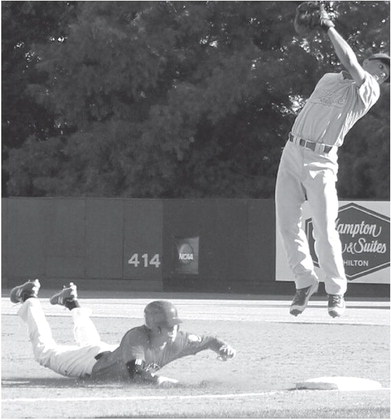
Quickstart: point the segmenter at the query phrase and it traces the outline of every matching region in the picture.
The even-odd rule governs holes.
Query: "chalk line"
[[[195,399],[222,399],[242,397],[257,397],[265,395],[272,395],[277,393],[288,392],[286,391],[268,391],[266,392],[255,393],[227,394],[211,394],[189,395],[164,395],[160,396],[156,395],[146,396],[136,396],[108,397],[56,397],[52,398],[48,397],[28,398],[12,398],[2,399],[2,402],[24,402],[28,403],[37,402],[68,402],[101,401],[128,401],[163,400],[172,400]]]
[[[291,392],[323,392],[365,392],[390,391],[390,388],[379,388],[381,389],[344,391],[338,390],[304,390],[292,389],[269,391],[253,393],[216,394],[184,395],[166,395],[136,396],[104,397],[55,397],[19,398],[7,398],[0,400],[3,402],[21,403],[48,402],[82,402],[105,401],[137,401],[160,400],[183,400],[187,399],[191,400],[204,399],[220,399],[243,398],[247,397],[251,398],[262,397],[260,396],[280,394]]]

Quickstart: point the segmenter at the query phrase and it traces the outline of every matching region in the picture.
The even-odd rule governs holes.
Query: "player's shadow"
[[[1,382],[3,388],[44,388],[48,387],[51,388],[66,388],[75,387],[76,381],[71,379],[63,378],[30,378],[22,377],[20,378],[11,378],[7,379],[3,378]]]
[[[101,388],[124,389],[124,387],[129,388],[150,388],[155,386],[150,384],[133,383],[124,381],[114,382],[100,382],[85,380],[63,377],[48,378],[38,377],[13,377],[11,378],[3,378],[1,384],[3,389],[12,388],[20,389],[47,388],[78,388]],[[220,382],[210,381],[200,381],[202,382],[190,383],[182,382],[177,385],[168,386],[169,388],[194,389],[210,389],[220,384]]]
[[[119,388],[125,385],[117,382],[109,383],[103,383],[88,381],[84,381],[79,379],[75,379],[63,377],[53,378],[30,378],[23,377],[17,378],[13,377],[8,379],[4,378],[2,379],[1,384],[3,389],[8,388],[73,388],[77,387],[88,388],[98,388],[102,387],[107,388]]]

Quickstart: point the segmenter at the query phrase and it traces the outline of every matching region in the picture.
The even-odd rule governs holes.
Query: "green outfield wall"
[[[2,287],[10,287],[27,278],[40,278],[46,285],[56,287],[74,280],[82,287],[106,290],[174,291],[257,292],[270,292],[270,284],[275,284],[275,221],[273,200],[210,199],[182,200],[79,198],[4,198],[2,204]]]
[[[55,198],[3,198],[2,203],[2,289],[8,289],[28,278],[39,278],[46,288],[58,288],[74,280],[82,289],[109,291],[203,292],[278,295],[292,295],[294,287],[281,245],[276,239],[274,200],[254,199],[165,199]],[[375,202],[340,202],[340,226],[373,227],[369,232],[358,235],[342,235],[350,295],[388,297],[389,293],[389,242],[389,203]],[[357,255],[350,252],[364,243],[368,250]],[[324,293],[324,284],[320,283],[320,293]]]

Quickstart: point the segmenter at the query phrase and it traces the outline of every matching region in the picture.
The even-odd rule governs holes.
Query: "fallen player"
[[[97,381],[121,381],[146,382],[158,384],[177,384],[178,380],[157,375],[157,371],[174,360],[209,349],[217,353],[220,360],[226,360],[234,357],[236,352],[231,346],[216,337],[195,335],[179,330],[180,320],[175,306],[169,301],[160,300],[149,303],[144,310],[145,324],[131,329],[125,333],[119,345],[112,345],[102,342],[95,326],[89,316],[89,311],[80,307],[77,297],[77,286],[72,283],[50,298],[50,304],[64,306],[70,310],[74,325],[74,335],[77,345],[59,345],[54,341],[51,330],[43,311],[38,295],[41,283],[36,278],[12,289],[10,295],[11,302],[21,304],[18,314],[27,325],[35,359],[38,363],[64,376]]]

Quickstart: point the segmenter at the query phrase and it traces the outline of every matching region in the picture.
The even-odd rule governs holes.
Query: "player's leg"
[[[79,346],[94,345],[98,345],[101,341],[100,336],[94,324],[89,317],[91,311],[80,307],[77,295],[77,287],[74,283],[70,283],[68,287],[64,287],[61,291],[57,293],[50,298],[50,303],[53,305],[59,305],[68,308],[71,312],[74,325],[74,329],[73,329],[75,341]]]
[[[331,316],[340,316],[344,313],[345,306],[343,297],[347,288],[347,282],[345,274],[341,242],[336,227],[336,222],[338,215],[338,198],[335,184],[336,180],[335,173],[331,170],[318,171],[318,173],[307,188],[309,203],[312,211],[314,231],[315,249],[319,260],[319,264],[325,275],[325,289],[329,296],[329,312]]]
[[[44,366],[56,372],[65,376],[76,377],[83,377],[91,373],[93,366],[96,362],[95,356],[104,351],[111,350],[116,347],[101,343],[82,347],[76,346],[59,346],[53,339],[51,329],[43,312],[41,304],[38,298],[38,292],[40,287],[39,280],[32,282],[27,282],[11,290],[10,300],[14,303],[21,303],[22,305],[17,313],[26,324],[28,328],[29,337],[32,344],[35,360]]]
[[[297,290],[290,309],[291,314],[295,316],[303,312],[306,307],[311,296],[317,291],[318,285],[318,279],[315,272],[307,238],[302,227],[302,206],[306,198],[305,193],[300,177],[302,169],[301,162],[302,158],[297,147],[288,143],[284,150],[277,177],[276,188],[276,212],[277,224],[284,246],[287,255],[289,266],[294,274],[296,287]]]
[[[70,310],[74,326],[73,332],[77,347],[59,347],[57,352],[52,361],[52,365],[56,371],[64,375],[74,377],[84,377],[91,374],[93,366],[96,362],[95,356],[102,352],[115,350],[118,346],[105,343],[101,341],[99,334],[94,324],[90,318],[90,310],[81,307],[77,298],[77,287],[74,283],[70,283],[69,287],[65,287],[50,298],[51,305],[60,305]]]
[[[11,290],[10,298],[13,303],[21,303],[22,305],[19,310],[18,314],[22,320],[26,323],[30,340],[31,341],[35,360],[44,366],[47,366],[56,347],[56,344],[52,336],[51,329],[42,310],[41,304],[38,298],[38,293],[40,286],[39,280],[38,279],[28,282],[16,287]]]

